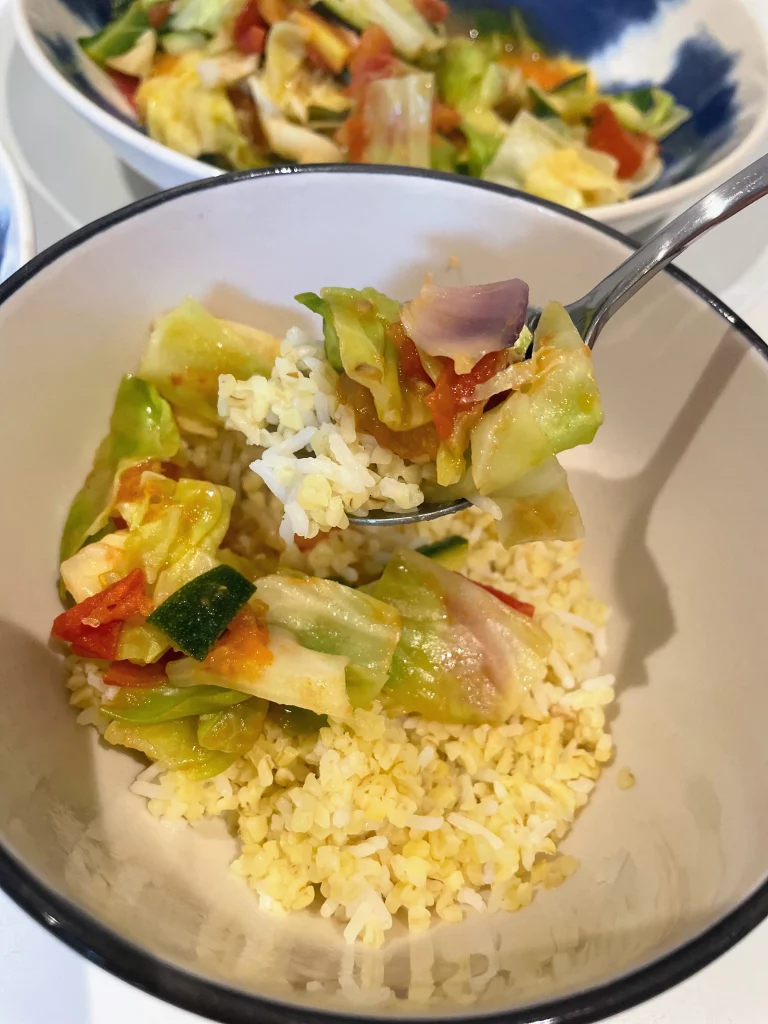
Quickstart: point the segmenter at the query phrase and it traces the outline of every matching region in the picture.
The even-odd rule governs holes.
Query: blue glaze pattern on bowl
[[[30,210],[19,175],[12,166],[6,152],[0,146],[0,281],[5,280],[33,255],[34,241]]]

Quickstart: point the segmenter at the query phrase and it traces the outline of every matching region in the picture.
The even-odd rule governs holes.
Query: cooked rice
[[[182,772],[146,769],[131,786],[152,814],[174,829],[220,815],[235,821],[242,849],[232,868],[254,890],[262,909],[281,914],[310,907],[338,922],[346,941],[379,946],[397,917],[419,932],[437,920],[457,922],[469,913],[526,907],[537,888],[562,884],[578,866],[575,858],[557,851],[614,750],[606,728],[605,707],[614,697],[613,677],[600,672],[608,610],[593,594],[579,564],[580,543],[535,543],[505,551],[495,538],[491,516],[476,509],[415,527],[353,528],[323,535],[308,551],[286,543],[277,535],[283,507],[248,466],[254,455],[233,432],[224,432],[216,439],[186,437],[190,471],[234,487],[238,495],[227,545],[250,559],[260,573],[288,566],[320,576],[340,576],[353,582],[377,577],[395,547],[419,545],[458,533],[471,542],[466,574],[535,605],[535,617],[554,643],[546,679],[530,690],[518,714],[499,727],[436,724],[415,716],[389,718],[377,706],[303,737],[287,737],[270,720],[252,750],[214,780],[192,781]],[[82,710],[80,720],[103,730],[107,722],[99,710],[104,686],[97,664],[72,658],[70,701]]]
[[[229,375],[220,376],[218,412],[229,429],[239,431],[249,444],[263,449],[250,466],[282,504],[284,511],[278,534],[288,544],[296,536],[312,538],[322,531],[348,526],[347,512],[362,515],[373,509],[399,510],[414,508],[424,500],[420,489],[423,467],[405,462],[366,434],[357,434],[353,412],[339,402],[336,393],[337,375],[325,359],[322,342],[316,342],[298,328],[291,328],[283,342],[269,379],[258,375],[242,382]]]

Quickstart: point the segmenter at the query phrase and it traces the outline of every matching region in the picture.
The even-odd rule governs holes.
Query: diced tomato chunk
[[[171,2],[159,2],[151,5],[147,10],[147,18],[152,28],[157,29],[163,26],[170,16],[171,10]]]
[[[461,121],[461,115],[452,107],[435,100],[433,105],[432,118],[432,126],[433,130],[444,135],[448,135],[460,125]]]
[[[443,358],[443,368],[433,393],[424,400],[430,408],[438,435],[443,440],[448,440],[451,436],[457,412],[471,408],[474,404],[474,393],[476,386],[488,380],[498,371],[500,352],[491,352],[484,356],[468,374],[457,374],[452,359]]]
[[[420,14],[428,21],[434,24],[440,24],[445,20],[449,12],[448,4],[443,0],[415,0],[415,5]]]
[[[252,25],[236,38],[236,46],[241,53],[248,55],[256,55],[260,54],[264,51],[266,39],[266,27]]]
[[[620,179],[631,179],[640,169],[648,156],[656,152],[658,148],[657,143],[649,136],[629,131],[622,126],[608,103],[598,103],[592,111],[592,122],[587,141],[588,147],[612,155],[618,162],[617,174]]]
[[[71,644],[74,654],[114,660],[123,623],[129,618],[136,615],[145,616],[152,611],[152,603],[146,592],[146,584],[143,570],[137,569],[99,593],[88,598],[59,615],[53,622],[51,636]]]
[[[236,17],[232,31],[232,35],[235,46],[242,54],[258,54],[263,52],[266,38],[267,26],[261,14],[258,0],[246,0],[245,4]]]
[[[110,77],[122,95],[133,108],[136,109],[136,93],[140,84],[140,78],[125,74],[114,69],[107,68]]]
[[[104,676],[104,684],[130,688],[150,688],[164,685],[168,680],[166,669],[168,662],[182,656],[174,652],[170,652],[154,663],[145,665],[138,665],[126,660],[113,661]]]
[[[472,581],[478,586],[490,593],[507,605],[515,610],[528,617],[533,618],[535,611],[534,606],[527,602],[520,601],[513,596],[488,585]]]

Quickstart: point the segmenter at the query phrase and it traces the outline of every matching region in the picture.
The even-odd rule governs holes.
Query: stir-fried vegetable
[[[122,579],[57,616],[52,627],[51,636],[71,644],[72,653],[85,657],[92,657],[110,660],[117,656],[119,637],[125,622],[135,616],[146,616],[151,610],[151,600],[147,597],[145,577],[141,570],[137,569]]]
[[[228,565],[219,565],[196,577],[169,596],[148,618],[149,623],[163,631],[180,651],[202,662],[212,649],[216,641],[255,591],[254,585]]]
[[[197,737],[200,745],[210,750],[222,751],[229,754],[242,755],[250,749],[261,734],[269,705],[267,701],[254,697],[232,707],[216,712],[207,713],[200,716],[197,732]]]
[[[329,654],[345,656],[349,661],[346,670],[346,682],[349,699],[354,706],[367,706],[379,693],[385,684],[391,668],[393,654],[400,635],[400,616],[391,606],[351,588],[332,581],[315,578],[272,575],[256,582],[257,597],[268,606],[267,623],[287,629],[303,647]]]
[[[269,718],[278,725],[287,736],[301,736],[317,731],[328,724],[327,716],[319,715],[305,709],[286,705],[272,704],[269,710]]]
[[[299,301],[320,313],[326,322],[326,353],[330,348],[332,365],[339,366],[348,377],[367,388],[372,393],[377,415],[383,424],[396,431],[411,430],[429,422],[431,417],[418,389],[400,375],[398,350],[391,329],[400,319],[400,305],[370,287],[361,291],[338,288],[323,288],[320,298],[311,294],[298,296]],[[338,345],[338,358],[335,351]]]
[[[371,83],[367,91],[364,112],[366,143],[364,155],[367,162],[379,164],[392,164],[416,167],[429,167],[431,159],[431,141],[434,80],[431,74],[419,73],[396,78],[380,79]]]
[[[419,11],[416,4],[410,0],[326,0],[326,4],[333,13],[354,27],[362,30],[372,25],[380,26],[391,39],[397,52],[405,58],[412,60],[423,54],[433,53],[441,48],[443,41],[432,25]]]
[[[503,722],[518,708],[530,685],[544,677],[550,641],[544,632],[529,619],[463,577],[412,551],[400,551],[393,556],[374,590],[375,596],[396,606],[403,618],[403,633],[394,657],[392,672],[382,695],[391,707],[410,713],[417,712],[432,720],[464,723]]]
[[[256,374],[268,376],[279,349],[279,341],[267,333],[252,327],[213,317],[198,301],[188,298],[172,311],[157,320],[142,359],[139,371],[141,377],[156,386],[159,392],[178,410],[206,424],[218,424],[217,406],[218,376],[226,372],[241,381]]]
[[[209,713],[240,703],[248,698],[240,691],[209,685],[182,687],[164,685],[153,688],[124,688],[108,701],[101,704],[101,711],[109,718],[137,724],[154,724],[168,722],[187,717]]]
[[[135,0],[126,10],[97,33],[89,37],[84,37],[78,40],[80,45],[86,54],[97,63],[104,65],[110,60],[126,53],[132,49],[145,32],[151,28],[145,7],[141,0]]]
[[[528,377],[524,390],[513,391],[502,404],[485,414],[472,433],[472,473],[475,485],[480,493],[494,496],[517,484],[531,471],[562,451],[591,441],[602,421],[602,412],[589,349],[583,343],[564,308],[559,303],[550,303],[542,315],[534,336],[533,357],[525,364]]]
[[[269,631],[268,659],[263,658],[263,649],[253,656],[247,651],[239,652],[237,657],[226,658],[222,663],[208,661],[204,665],[188,657],[168,664],[169,679],[174,686],[222,686],[278,703],[304,708],[317,714],[345,718],[352,710],[347,693],[345,672],[348,662],[346,657],[313,651],[302,647],[288,632],[273,626]],[[212,653],[215,659],[216,647]]]
[[[191,779],[201,780],[213,777],[224,771],[236,760],[237,754],[208,749],[198,741],[198,721],[195,716],[154,724],[141,724],[118,720],[111,721],[105,732],[105,739],[110,743],[138,750],[147,755],[151,760],[161,762],[166,768],[185,772]]]
[[[519,278],[495,283],[463,287],[443,288],[430,284],[425,285],[417,297],[404,305],[401,313],[403,325],[417,347],[430,355],[450,357],[458,374],[468,374],[486,354],[514,346],[525,324],[529,294],[528,286]]]
[[[198,51],[191,51],[176,59],[171,67],[144,79],[136,93],[136,104],[151,136],[165,145],[188,156],[196,158],[219,154],[233,169],[245,169],[266,164],[266,157],[242,131],[234,105],[222,85],[209,86],[201,79],[199,67],[204,55]]]
[[[550,53],[529,34],[518,12],[480,12],[471,31],[453,24],[446,0],[329,0],[324,4],[276,0],[128,0],[115,6],[113,22],[81,44],[86,54],[107,70],[146,125],[151,136],[185,154],[231,169],[283,162],[375,162],[454,171],[505,183],[578,209],[621,200],[650,185],[662,171],[657,144],[691,116],[666,90],[646,85],[623,92],[603,92],[588,67],[561,54]]]
[[[65,524],[60,545],[60,556],[63,561],[79,550],[87,538],[102,529],[106,523],[119,473],[131,466],[152,459],[162,460],[171,458],[178,452],[181,442],[171,408],[152,385],[136,377],[124,377],[118,389],[110,421],[110,432],[98,448],[92,468],[83,487],[72,502]]]

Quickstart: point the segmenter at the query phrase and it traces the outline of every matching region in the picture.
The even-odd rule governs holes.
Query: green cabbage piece
[[[192,479],[174,481],[154,472],[145,471],[141,476],[141,483],[129,500],[110,501],[108,511],[117,511],[130,527],[84,546],[61,564],[62,581],[78,602],[100,591],[110,582],[123,577],[136,568],[142,569],[155,603],[159,604],[185,584],[219,564],[219,547],[227,531],[235,495],[230,488]],[[119,658],[149,663],[157,660],[170,646],[166,637],[148,623],[128,623],[120,635]]]
[[[441,52],[436,77],[438,93],[442,101],[457,110],[461,116],[461,129],[467,140],[467,144],[459,159],[473,176],[481,176],[493,159],[506,131],[506,123],[493,111],[505,93],[505,79],[503,69],[493,61],[489,47],[482,42],[452,37]]]
[[[503,139],[485,170],[483,175],[485,179],[509,186],[519,188],[523,187],[528,173],[541,158],[559,150],[566,148],[571,144],[565,136],[553,128],[551,124],[534,116],[526,110],[521,110],[507,128]]]
[[[269,705],[266,700],[254,697],[232,707],[216,712],[201,715],[197,729],[197,737],[199,744],[209,750],[221,751],[229,754],[242,755],[249,751],[261,734]]]
[[[217,412],[218,380],[220,374],[230,374],[240,381],[255,375],[269,376],[281,343],[274,337],[260,330],[214,317],[196,300],[187,298],[176,308],[156,321],[140,365],[140,376],[155,385],[160,393],[176,408],[207,423],[220,424]]]
[[[691,110],[677,103],[672,95],[665,90],[657,87],[647,87],[616,95],[600,97],[610,105],[617,118],[624,127],[631,131],[648,135],[661,141],[691,118]]]
[[[78,43],[88,57],[97,63],[103,65],[109,60],[129,52],[136,44],[141,36],[151,27],[145,10],[140,0],[136,0],[132,4],[96,34],[78,39]]]
[[[218,565],[216,554],[228,528],[235,494],[230,488],[198,480],[184,479],[175,482],[154,473],[142,476],[142,493],[136,503],[123,502],[116,506],[130,527],[124,546],[125,573],[140,567],[153,591],[154,602],[157,606],[187,582]],[[144,494],[152,494],[154,501],[145,504]]]
[[[475,486],[481,494],[493,497],[518,483],[530,472],[560,452],[592,441],[603,419],[599,393],[594,375],[590,350],[585,346],[564,308],[558,303],[550,303],[544,310],[534,335],[534,376],[524,390],[515,391],[500,405],[485,414],[471,434],[472,474]]]
[[[220,28],[224,11],[230,4],[230,0],[174,0],[172,17],[170,23],[173,30],[179,32],[199,31],[211,36],[215,35]]]
[[[381,79],[371,82],[367,89],[364,115],[367,134],[365,160],[370,163],[420,167],[429,167],[431,163],[432,113],[434,93],[434,76],[426,73],[415,73],[397,78]]]
[[[326,0],[326,6],[339,18],[361,31],[374,24],[381,26],[390,38],[396,51],[402,56],[410,60],[435,52],[443,46],[445,40],[420,13],[412,0]]]
[[[237,754],[208,749],[198,742],[198,720],[194,716],[156,724],[137,724],[115,720],[110,723],[105,732],[105,739],[111,744],[124,746],[141,751],[151,760],[160,762],[169,769],[182,771],[195,781],[213,777],[225,770],[236,760]]]
[[[495,524],[500,541],[507,548],[519,544],[556,539],[563,541],[571,541],[581,538],[584,534],[582,520],[575,500],[568,485],[567,474],[554,456],[526,474],[518,481],[492,498],[502,510],[502,519]]]
[[[190,658],[186,658],[169,662],[167,670],[170,683],[178,687],[218,686],[230,688],[277,703],[301,707],[320,715],[325,714],[340,718],[346,717],[352,710],[347,693],[345,672],[348,658],[314,651],[300,646],[290,633],[274,626],[270,631],[269,647],[273,661],[265,665],[262,660],[251,668],[246,664],[240,664],[225,676]]]
[[[171,408],[153,385],[137,377],[125,376],[119,385],[110,421],[110,431],[97,450],[92,469],[69,509],[60,544],[60,558],[62,562],[77,552],[87,539],[105,526],[112,503],[117,479],[123,470],[146,460],[154,459],[165,460],[173,458],[179,451],[181,440]]]
[[[389,605],[334,581],[316,578],[273,575],[257,580],[257,597],[268,605],[267,623],[287,629],[302,646],[315,651],[347,657],[346,682],[348,695],[353,706],[367,706],[380,692],[387,680],[400,634],[400,614]]]
[[[180,687],[166,685],[152,688],[123,688],[109,701],[102,704],[100,710],[110,718],[135,724],[156,724],[216,711],[242,702],[248,697],[240,691],[211,685]]]
[[[235,108],[228,97],[225,86],[206,87],[199,76],[198,65],[203,56],[202,51],[190,51],[181,57],[173,69],[147,78],[141,84],[136,94],[136,104],[151,137],[174,150],[192,158],[209,157],[221,158],[229,168],[242,169],[264,166],[267,162],[264,154],[255,148],[242,131]]]
[[[300,302],[321,312],[326,325],[330,326],[332,339],[338,340],[338,364],[348,376],[371,391],[378,418],[391,429],[402,432],[432,422],[430,411],[418,394],[403,386],[398,370],[399,364],[397,350],[386,329],[400,319],[400,304],[371,288],[361,289],[323,288],[319,297],[310,294],[298,296]],[[330,335],[326,326],[326,347]]]
[[[451,571],[415,551],[403,550],[394,553],[373,591],[376,597],[397,607],[403,618],[402,635],[394,656],[391,674],[381,696],[392,710],[422,714],[429,720],[465,724],[500,723],[506,721],[520,706],[530,686],[544,678],[550,643],[543,629],[461,575]]]

